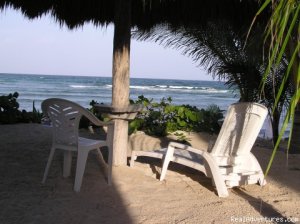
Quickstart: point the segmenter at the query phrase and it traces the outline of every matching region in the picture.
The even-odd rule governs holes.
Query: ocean
[[[67,99],[76,102],[88,109],[92,100],[102,103],[111,104],[112,86],[112,79],[108,77],[69,76],[53,75],[46,75],[12,74],[0,73],[0,96],[15,92],[19,93],[18,101],[20,106],[19,109],[22,110],[32,111],[34,101],[37,110],[41,111],[41,102],[48,98],[55,97]],[[130,78],[130,98],[136,100],[138,96],[142,95],[157,102],[164,98],[171,97],[173,104],[179,105],[186,104],[200,108],[206,108],[211,105],[217,105],[222,110],[226,111],[229,105],[238,101],[239,97],[238,91],[230,90],[223,82],[215,81],[187,80],[157,79],[135,78]],[[272,134],[269,119],[267,119],[261,131],[260,136],[264,138],[271,138]],[[287,137],[289,132],[289,127],[284,136]]]
[[[8,74],[7,74],[3,73],[0,76],[0,95],[6,95],[15,92],[19,93],[18,101],[20,105],[20,109],[31,111],[34,102],[37,109],[40,110],[41,102],[46,99],[52,97],[64,98],[78,103],[85,107],[90,107],[89,103],[94,100],[100,103],[111,103],[112,81],[110,77],[67,76],[49,75]],[[187,104],[201,108],[205,108],[210,105],[215,104],[225,111],[231,103],[238,101],[239,97],[238,92],[228,89],[224,82],[214,81],[203,81],[160,79],[130,78],[130,98],[136,100],[141,95],[153,100],[158,101],[164,97],[171,97],[175,105]]]

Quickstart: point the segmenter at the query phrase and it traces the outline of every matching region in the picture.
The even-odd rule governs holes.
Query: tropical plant
[[[260,83],[267,65],[264,61],[262,55],[263,39],[261,35],[263,29],[259,26],[256,26],[254,31],[250,37],[246,46],[245,45],[246,29],[236,30],[228,23],[223,21],[218,23],[210,23],[205,27],[182,27],[178,29],[170,29],[169,27],[161,26],[157,27],[150,32],[144,33],[137,30],[133,35],[140,40],[152,40],[167,47],[171,47],[182,50],[183,54],[190,56],[197,63],[207,69],[208,73],[212,74],[214,78],[225,80],[227,85],[231,88],[239,90],[240,96],[240,101],[250,101],[263,102],[269,109],[273,130],[273,140],[276,141],[278,134],[278,130],[281,112],[288,104],[291,94],[291,86],[287,86],[282,90],[285,94],[280,98],[274,113],[272,112],[276,94],[279,90],[283,75],[287,67],[287,60],[282,60],[280,64],[280,69],[277,69],[273,77],[267,77],[264,89],[264,94],[262,95],[260,89]]]
[[[273,108],[276,108],[280,98],[285,94],[283,91],[289,83],[292,83],[294,92],[289,105],[284,121],[283,125],[280,131],[279,137],[276,143],[269,163],[266,172],[266,176],[269,171],[282,137],[290,121],[292,125],[287,149],[291,148],[290,152],[296,153],[300,153],[300,142],[299,138],[300,130],[300,106],[299,104],[300,94],[300,32],[299,17],[300,5],[298,0],[277,0],[273,1],[269,0],[265,0],[257,14],[252,24],[254,24],[255,20],[263,11],[270,10],[271,14],[269,21],[266,27],[265,37],[266,43],[269,49],[268,54],[268,66],[265,72],[262,84],[265,85],[267,77],[272,76],[274,70],[276,71],[280,66],[281,61],[287,56],[288,66],[281,85],[276,97],[276,102]]]
[[[131,100],[131,103],[139,104],[143,104],[145,106],[145,110],[137,116],[134,120],[130,122],[129,127],[130,128],[129,132],[131,133],[140,130],[145,131],[147,134],[157,136],[164,136],[171,132],[175,132],[179,130],[186,131],[194,131],[198,132],[203,131],[211,133],[218,133],[220,129],[220,120],[223,119],[223,114],[219,107],[215,105],[211,105],[206,109],[199,109],[196,107],[188,105],[172,105],[172,98],[162,98],[160,102],[153,102],[153,99],[149,99],[143,96],[139,96],[137,100]]]

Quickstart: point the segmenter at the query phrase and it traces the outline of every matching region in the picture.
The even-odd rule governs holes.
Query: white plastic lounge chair
[[[64,99],[51,98],[43,101],[42,104],[42,110],[44,114],[50,118],[52,124],[53,134],[53,142],[42,182],[45,183],[52,160],[56,149],[60,149],[65,150],[64,157],[63,176],[66,177],[70,176],[71,171],[72,151],[77,152],[77,163],[74,187],[74,191],[79,192],[81,187],[82,180],[89,151],[95,149],[98,153],[103,162],[104,161],[99,147],[106,146],[109,148],[108,168],[107,173],[108,184],[111,185],[112,159],[112,140],[114,127],[113,122],[102,122],[87,110],[78,104]],[[82,116],[83,116],[90,120],[95,126],[108,126],[107,137],[105,141],[89,139],[81,137],[78,134],[79,123]]]
[[[224,197],[228,196],[228,192],[227,188],[248,184],[254,184],[258,183],[261,185],[265,184],[263,172],[255,156],[250,152],[253,146],[266,117],[267,113],[267,108],[264,106],[257,103],[237,103],[230,106],[223,124],[217,139],[212,149],[208,151],[204,149],[196,149],[189,146],[173,142],[169,143],[163,164],[160,180],[164,180],[170,160],[198,170],[202,172],[207,176],[212,178],[213,183],[216,187],[219,197]]]

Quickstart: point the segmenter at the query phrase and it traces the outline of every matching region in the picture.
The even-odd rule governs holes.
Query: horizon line
[[[60,76],[77,77],[83,77],[96,78],[94,77],[103,78],[112,78],[112,76],[108,76],[88,75],[79,75],[63,74],[65,75],[59,74],[45,74],[27,73],[20,73],[0,72],[0,75],[22,75],[45,76]],[[225,81],[215,80],[202,80],[188,79],[170,78],[161,78],[143,77],[130,77],[130,79],[149,79],[166,80],[172,80],[189,81],[197,81],[214,82],[223,82]]]

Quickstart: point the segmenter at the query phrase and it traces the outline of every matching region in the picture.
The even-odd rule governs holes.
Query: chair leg
[[[64,158],[63,173],[63,177],[65,177],[65,178],[70,176],[71,172],[72,158],[72,151],[67,150],[65,151],[64,152]]]
[[[44,184],[47,178],[49,170],[50,167],[54,156],[55,150],[55,149],[53,146],[50,151],[50,153],[47,163],[44,174],[42,181],[43,185]]]
[[[160,181],[163,181],[165,178],[167,170],[170,160],[170,159],[165,158],[165,160],[164,160],[162,169],[160,177]]]
[[[109,163],[110,159],[111,161],[110,156],[109,156],[108,161],[108,163],[106,163],[100,150],[100,148],[97,149],[97,150],[99,157],[99,159],[101,163],[103,166],[103,168],[105,172],[105,177],[106,175],[108,185],[111,185],[112,167],[110,164],[109,166],[110,162]],[[111,154],[110,149],[108,151],[109,155],[110,155]]]
[[[134,163],[137,158],[137,157],[134,151],[132,151],[130,162],[130,167],[133,167],[134,165]]]
[[[107,175],[108,185],[111,185],[112,183],[112,178],[113,160],[114,142],[114,125],[110,125],[109,127],[108,125],[107,134],[108,152],[108,171]]]
[[[100,157],[98,157],[102,164],[105,165],[106,163],[101,152],[100,148],[97,148],[97,152],[99,156]]]
[[[164,179],[166,175],[167,169],[170,162],[173,158],[174,151],[174,147],[170,146],[169,146],[166,153],[165,158],[163,160],[163,164],[161,173],[160,177],[160,181],[164,180]]]
[[[108,168],[107,177],[109,187],[111,184],[112,186],[112,177],[113,161],[113,149],[114,148],[110,147],[108,149]]]
[[[78,149],[77,163],[76,170],[75,181],[74,186],[74,190],[75,192],[79,192],[81,187],[83,175],[85,170],[85,167],[89,151],[87,150],[82,150]]]

